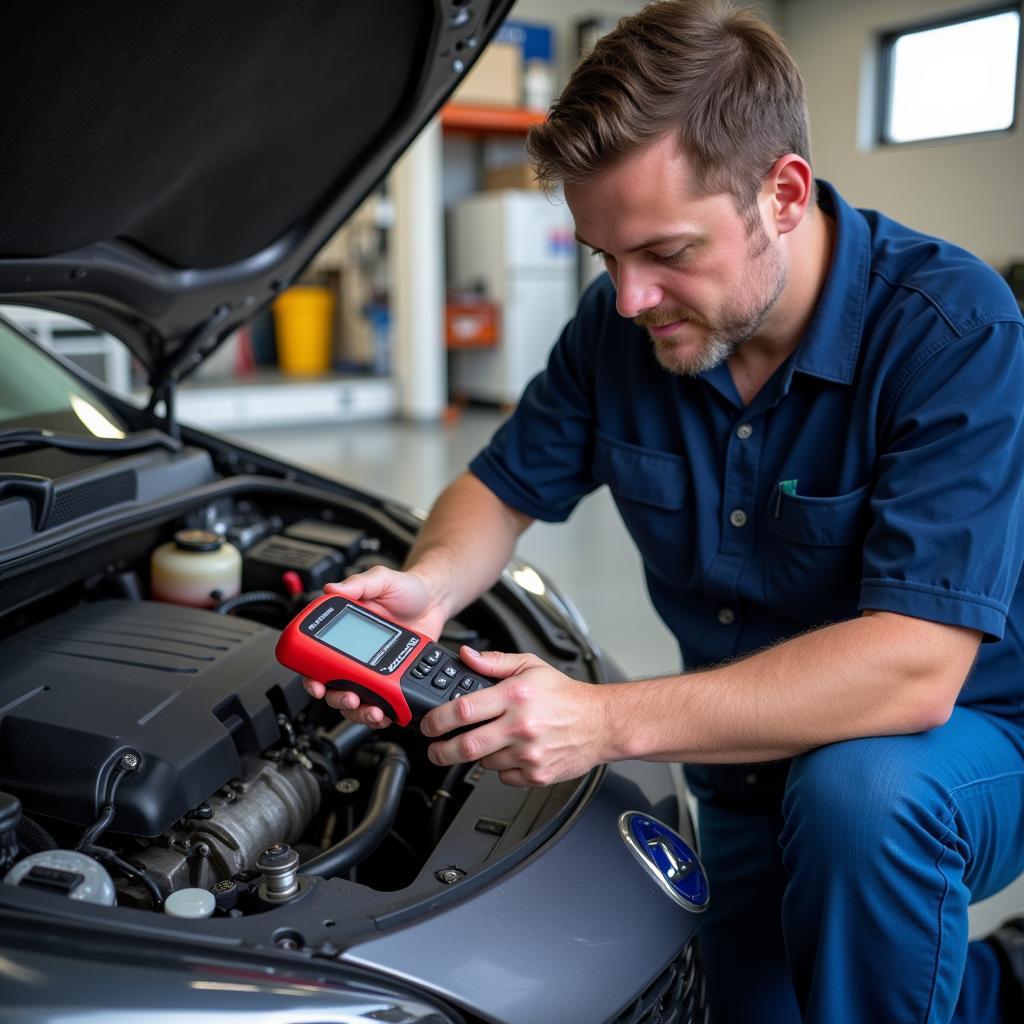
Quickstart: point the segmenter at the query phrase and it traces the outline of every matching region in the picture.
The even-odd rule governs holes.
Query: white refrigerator
[[[452,396],[507,405],[516,402],[526,383],[543,367],[560,331],[573,314],[578,295],[576,283],[576,250],[573,222],[564,200],[528,190],[506,190],[477,194],[455,205],[450,216],[450,283],[463,289],[482,283],[488,297],[500,304],[500,338],[493,348],[450,351]]]

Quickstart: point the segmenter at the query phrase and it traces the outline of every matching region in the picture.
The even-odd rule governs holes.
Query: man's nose
[[[621,316],[632,319],[647,310],[657,308],[662,302],[663,292],[654,280],[636,269],[625,267],[620,263],[613,278],[616,289],[616,308]]]

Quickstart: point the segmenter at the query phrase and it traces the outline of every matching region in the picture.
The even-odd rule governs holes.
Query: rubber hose
[[[149,894],[155,911],[163,908],[163,898],[158,886],[149,873],[137,868],[120,858],[112,849],[92,845],[81,848],[83,852],[102,862],[109,863],[114,866],[125,875],[141,882]]]
[[[431,808],[430,823],[431,836],[435,845],[440,841],[445,811],[452,799],[453,791],[471,766],[470,764],[457,764],[450,767],[443,779],[441,785],[436,792]]]
[[[329,743],[339,759],[343,761],[349,758],[355,750],[366,741],[375,730],[369,726],[343,719],[339,724],[329,730],[322,730],[317,736]]]
[[[58,848],[57,843],[48,831],[36,822],[24,816],[16,828],[16,834],[20,849],[29,854]]]
[[[109,779],[107,796],[99,818],[83,835],[75,848],[80,850],[87,846],[95,844],[99,838],[107,829],[114,819],[116,812],[115,798],[117,790],[121,782],[129,772],[118,764]]]
[[[340,842],[303,864],[299,873],[324,877],[336,877],[362,861],[379,846],[391,828],[397,815],[402,791],[409,768],[408,759],[403,749],[394,743],[379,743],[367,746],[366,751],[380,756],[377,775],[366,812],[360,824]]]

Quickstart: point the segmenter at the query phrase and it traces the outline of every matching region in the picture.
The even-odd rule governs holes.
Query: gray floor
[[[583,501],[566,525],[535,524],[522,538],[517,552],[557,581],[582,612],[595,638],[631,678],[671,673],[679,669],[679,652],[672,638],[650,609],[638,557],[604,488]],[[472,408],[453,426],[390,421],[295,429],[254,430],[236,434],[241,442],[374,492],[427,508],[447,482],[459,473],[501,422],[499,413]],[[972,935],[982,934],[1010,914],[1024,912],[1024,877],[1005,891],[972,907]]]

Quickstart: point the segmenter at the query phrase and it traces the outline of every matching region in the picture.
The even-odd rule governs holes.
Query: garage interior
[[[542,365],[542,354],[517,349],[556,334],[543,323],[513,321],[505,296],[524,295],[523,307],[569,312],[580,288],[601,269],[575,242],[565,206],[535,191],[523,166],[524,130],[541,118],[546,97],[565,80],[585,41],[640,5],[622,0],[604,0],[598,12],[588,0],[520,0],[511,21],[550,30],[547,60],[524,56],[514,31],[496,46],[485,80],[469,81],[461,97],[434,122],[300,280],[296,312],[280,307],[231,340],[181,389],[180,419],[322,473],[425,509],[507,416],[523,383]],[[1021,197],[1024,137],[1016,116],[1009,127],[929,141],[879,142],[879,43],[893,32],[966,13],[962,0],[776,0],[758,4],[787,41],[804,75],[809,101],[815,173],[839,186],[848,200],[964,246],[1024,288],[1024,202]],[[561,527],[536,523],[522,539],[518,554],[543,569],[578,606],[597,640],[631,678],[664,674],[678,670],[676,644],[650,608],[639,559],[605,489],[600,489]],[[136,381],[130,357],[115,339],[54,313],[10,308],[6,313],[120,391],[131,392]],[[480,254],[493,225],[519,219],[545,233],[548,247],[533,269]],[[972,935],[982,935],[1011,914],[1024,912],[1024,878],[972,909]],[[316,339],[302,338],[298,318],[320,316]],[[475,106],[492,109],[475,122],[465,113]],[[638,611],[626,622],[614,611],[624,605]],[[285,330],[298,330],[289,350],[285,355]],[[1019,66],[1014,79],[1019,111],[1021,84]],[[487,263],[485,280],[473,275]]]
[[[1024,258],[1024,204],[1021,200],[1019,170],[1024,164],[1024,137],[1018,129],[999,136],[937,144],[912,144],[902,151],[870,145],[864,93],[872,79],[871,48],[879,32],[892,27],[930,21],[963,10],[963,4],[925,0],[855,3],[843,0],[781,0],[761,6],[792,47],[807,86],[816,174],[835,182],[856,205],[886,210],[899,219],[973,250],[1003,272]],[[617,606],[648,608],[640,561],[604,487],[582,503],[567,525],[534,524],[520,542],[519,553],[560,583],[580,609],[594,635],[631,678],[663,674],[677,667],[678,652],[671,636],[654,614],[636,615],[627,624],[614,612]],[[348,474],[376,490],[427,508],[441,487],[458,473],[501,423],[501,411],[475,405],[450,424],[396,420],[356,424],[344,428],[251,430],[237,434],[248,442],[332,474]],[[972,936],[983,935],[1011,914],[1024,912],[1024,878],[1009,889],[971,908]],[[531,21],[551,21],[554,8],[561,12],[555,33],[571,37],[573,22],[587,17],[591,9],[571,3],[533,3],[523,0],[512,16]],[[457,139],[449,144],[453,193],[466,173],[466,151],[480,142]],[[969,202],[951,202],[967,179],[975,182]],[[604,5],[619,14],[630,13],[638,4]],[[613,596],[605,583],[616,579],[618,592]]]

